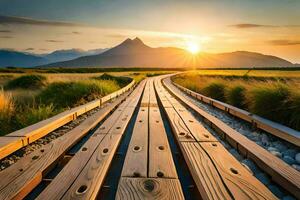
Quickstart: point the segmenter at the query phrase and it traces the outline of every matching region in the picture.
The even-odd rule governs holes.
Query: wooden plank
[[[148,107],[149,103],[150,95],[150,83],[149,79],[145,80],[147,81],[145,86],[144,91],[141,102],[141,107]]]
[[[184,198],[180,183],[178,179],[162,179],[154,178],[156,179],[146,178],[128,178],[122,177],[120,180],[116,197],[117,200],[142,200],[147,199],[145,200],[162,199],[183,200]]]
[[[193,136],[188,129],[174,108],[164,108],[165,111],[173,132],[178,141],[196,141]]]
[[[132,100],[131,98],[122,103],[115,111],[95,132],[82,148],[83,151],[78,152],[74,157],[63,169],[47,188],[39,195],[38,199],[45,199],[50,196],[53,199],[58,199],[65,198],[63,199],[76,198],[82,198],[86,196],[77,191],[82,186],[78,186],[81,180],[89,187],[85,189],[89,191],[88,195],[90,199],[98,193],[94,191],[93,187],[100,187],[110,164],[119,142],[132,116],[134,111],[134,107],[127,107]],[[104,152],[104,156],[99,156],[100,153],[102,155],[105,148],[110,152],[110,156]],[[90,177],[85,181],[86,175],[92,173],[95,177]],[[96,177],[98,180],[91,180]],[[79,188],[76,189],[77,185]]]
[[[4,158],[5,157],[15,151],[21,148],[26,145],[27,145],[27,141],[26,137],[8,137],[2,136],[4,137],[0,137],[0,159]]]
[[[268,189],[249,172],[246,168],[242,166],[240,162],[233,157],[220,143],[216,142],[210,143],[205,142],[201,142],[200,145],[206,153],[207,153],[214,164],[227,188],[234,197],[236,199],[277,199]]]
[[[224,184],[222,179],[219,175],[217,170],[204,150],[200,146],[197,142],[179,142],[185,160],[187,164],[201,196],[203,200],[210,199],[232,199],[230,194]]]
[[[87,156],[90,158],[87,163],[85,163],[83,170],[76,177],[76,179],[64,194],[63,199],[95,199],[103,183],[104,179],[106,175],[115,153],[128,124],[133,114],[135,109],[132,107],[126,107],[117,120],[108,118],[111,128],[105,136],[101,142],[91,156]],[[71,164],[68,171],[72,171],[73,168],[77,168],[76,162],[75,164]],[[100,126],[98,134],[103,135],[103,131]],[[54,183],[54,187],[58,187]],[[64,174],[60,176],[65,177]]]
[[[235,146],[239,149],[241,147],[243,152],[248,151],[246,156],[255,161],[256,164],[268,174],[269,174],[276,183],[280,185],[287,190],[296,197],[300,199],[300,173],[290,166],[258,145],[230,127],[220,120],[204,111],[189,101],[178,93],[176,91],[169,81],[163,83],[170,89],[172,89],[172,93],[182,100],[182,101],[193,110],[211,123],[215,127],[220,131],[224,133],[226,140],[236,142]]]
[[[16,163],[8,168],[0,172],[0,179],[2,180],[0,183],[0,199],[11,199],[16,197],[21,198],[27,195],[42,179],[43,174],[47,172],[70,147],[77,142],[90,130],[94,127],[117,105],[127,96],[125,94],[123,97],[118,99],[110,105],[103,108],[94,114],[84,121],[78,126],[73,129],[62,136],[43,146],[43,147],[40,151],[36,151],[29,155],[24,157]]]
[[[149,114],[148,108],[142,107],[140,107],[136,121],[133,131],[132,136],[127,152],[122,172],[122,176],[125,177],[147,177],[147,162],[148,140],[148,112]]]
[[[177,174],[175,166],[173,160],[166,133],[160,113],[159,108],[150,107],[149,110],[149,173],[148,171],[149,177],[156,177],[177,178]]]
[[[74,182],[61,199],[96,199],[99,190],[102,185],[107,172],[117,148],[122,136],[121,134],[107,134],[97,148],[90,158],[89,161]],[[72,167],[76,167],[76,165]],[[60,187],[59,185],[56,187]]]
[[[149,80],[150,83],[149,94],[150,92],[149,97],[149,106],[152,107],[158,107],[156,96],[154,88],[154,80],[153,78]]]
[[[171,99],[170,94],[168,96],[166,93],[168,92],[165,92],[165,96],[167,96],[167,98],[174,108],[190,132],[194,137],[196,140],[197,141],[217,141],[217,139],[199,122],[198,121],[180,102],[173,97]]]

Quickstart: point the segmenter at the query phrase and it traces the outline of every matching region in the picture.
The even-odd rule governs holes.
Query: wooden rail
[[[135,83],[134,79],[131,83],[119,90],[113,93],[88,103],[63,112],[48,119],[44,120],[32,125],[1,137],[0,138],[0,159],[5,157],[23,147],[37,140],[58,128],[66,124],[75,119],[79,116],[97,107],[100,107],[110,100],[115,98],[124,93],[133,87]]]
[[[300,146],[300,132],[283,125],[264,118],[250,113],[246,111],[230,105],[214,99],[208,97],[195,92],[188,89],[175,83],[173,83],[174,85],[180,89],[198,100],[209,104],[234,116],[242,119],[246,121],[251,123],[254,127],[261,129],[282,139],[296,145],[296,146]]]
[[[267,173],[272,177],[273,181],[280,185],[287,190],[296,197],[300,199],[300,173],[280,159],[273,155],[263,148],[236,131],[230,127],[220,120],[209,114],[198,107],[181,95],[176,91],[176,87],[172,85],[170,78],[166,78],[163,82],[164,86],[175,96],[183,103],[194,111],[206,121],[209,125],[235,148],[242,154],[247,157],[254,161],[261,169]]]

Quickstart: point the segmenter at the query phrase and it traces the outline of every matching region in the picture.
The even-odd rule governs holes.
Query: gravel
[[[229,114],[210,105],[200,101],[190,96],[173,85],[171,86],[174,88],[185,97],[192,101],[196,105],[208,113],[219,119],[228,125],[232,128],[256,143],[274,155],[283,160],[283,161],[297,170],[300,171],[300,148],[296,146],[266,132],[262,130],[257,129],[253,129],[252,125],[248,122],[237,118]]]
[[[15,152],[7,157],[3,158],[0,162],[0,171],[1,171],[12,165],[26,155],[27,155],[40,148],[44,145],[49,143],[52,141],[68,132],[77,126],[83,121],[90,116],[100,110],[100,108],[98,107],[80,116],[75,120],[74,120],[63,126],[48,134],[44,137],[39,139]]]

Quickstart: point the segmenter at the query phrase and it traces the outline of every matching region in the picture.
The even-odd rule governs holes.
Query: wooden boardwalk
[[[0,172],[0,199],[22,199],[31,195],[40,200],[49,199],[102,199],[101,189],[105,187],[104,182],[111,169],[114,158],[126,134],[131,134],[129,144],[120,169],[120,176],[115,177],[118,181],[114,197],[120,199],[185,199],[184,184],[178,172],[178,168],[175,164],[169,138],[173,136],[187,166],[199,195],[193,199],[277,199],[275,195],[263,184],[258,180],[237,160],[225,149],[219,139],[210,132],[196,116],[200,116],[228,142],[243,155],[254,160],[256,164],[272,177],[273,181],[280,185],[297,198],[300,198],[300,176],[298,172],[277,158],[215,118],[206,113],[179,94],[167,75],[144,79],[132,90],[134,83],[111,95],[102,99],[69,111],[19,132],[0,138],[0,156],[4,157],[22,147],[31,143],[93,108],[101,106],[99,110],[70,131],[30,154],[25,156],[8,168]],[[82,141],[85,142],[74,155],[69,155],[68,151]],[[166,122],[171,128],[171,134],[167,135]],[[131,123],[133,127],[131,133],[126,132]],[[48,177],[53,171],[57,171],[54,176]],[[111,99],[115,99],[111,103],[103,104]],[[90,133],[89,137],[82,139]]]

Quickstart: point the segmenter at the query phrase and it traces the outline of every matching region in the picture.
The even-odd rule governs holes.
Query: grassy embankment
[[[173,78],[175,82],[187,88],[199,93],[249,111],[253,113],[266,118],[288,126],[297,130],[300,130],[300,71],[292,72],[284,72],[282,73],[269,71],[269,74],[265,71],[252,72],[255,76],[249,76],[249,72],[242,76],[242,72],[238,72],[234,70],[222,71],[224,72],[218,71],[214,74],[214,70],[203,70],[178,76]],[[269,75],[273,73],[273,77]],[[270,76],[265,76],[266,73]]]
[[[62,78],[64,76],[56,76],[59,82],[55,81],[55,76],[51,76],[34,74],[32,75],[18,75],[12,76],[4,75],[0,76],[2,87],[0,90],[0,135],[4,135],[10,132],[14,131],[50,117],[69,108],[80,105],[113,92],[128,84],[132,80],[125,77],[116,77],[105,74],[101,75],[81,76],[69,76]]]

